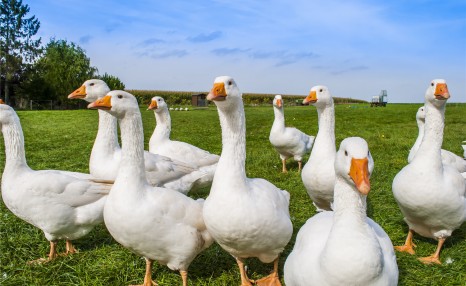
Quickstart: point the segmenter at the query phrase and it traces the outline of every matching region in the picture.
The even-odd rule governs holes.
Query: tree
[[[37,61],[37,68],[40,75],[43,80],[49,87],[52,92],[47,96],[51,100],[55,100],[61,103],[65,101],[67,95],[79,86],[86,80],[95,77],[98,69],[90,65],[90,60],[86,55],[83,49],[71,42],[67,42],[66,40],[59,40],[51,39],[47,45],[43,57]]]
[[[0,5],[0,81],[4,79],[5,97],[6,104],[10,104],[11,86],[14,80],[18,81],[21,72],[25,70],[28,65],[32,64],[37,57],[41,52],[41,38],[35,40],[32,38],[37,32],[40,26],[40,22],[33,16],[26,19],[26,16],[29,12],[29,6],[25,4],[23,5],[21,0],[1,0]]]
[[[103,73],[105,74],[97,77],[105,82],[106,82],[110,89],[111,90],[123,90],[125,89],[125,85],[123,83],[118,77],[110,75],[106,73]]]

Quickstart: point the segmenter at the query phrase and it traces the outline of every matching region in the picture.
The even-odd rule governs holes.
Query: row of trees
[[[0,9],[0,98],[4,98],[7,104],[22,108],[27,107],[30,100],[38,101],[53,100],[57,108],[69,108],[77,103],[66,99],[66,95],[79,86],[86,80],[90,78],[100,78],[107,82],[111,89],[124,89],[124,84],[116,77],[106,73],[99,75],[97,68],[92,66],[89,59],[82,48],[72,42],[52,38],[44,47],[41,43],[41,38],[34,38],[40,27],[40,22],[35,16],[27,17],[30,8],[20,0],[1,0]]]

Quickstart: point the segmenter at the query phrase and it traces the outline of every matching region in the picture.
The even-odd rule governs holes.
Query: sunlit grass
[[[114,241],[103,226],[98,227],[86,237],[75,241],[79,253],[69,257],[61,257],[52,262],[42,265],[26,265],[27,261],[46,256],[49,245],[41,231],[17,218],[1,202],[0,207],[0,285],[125,285],[142,283],[144,272],[144,260],[128,251]],[[403,244],[407,229],[391,192],[391,184],[395,175],[406,163],[407,155],[417,135],[415,114],[419,105],[390,104],[385,108],[370,108],[366,105],[336,105],[336,133],[337,145],[347,136],[360,136],[367,140],[375,162],[375,169],[371,179],[372,190],[369,196],[368,215],[382,226],[395,244]],[[97,127],[97,112],[89,110],[19,112],[25,135],[27,160],[33,169],[57,169],[88,172],[88,162]],[[290,211],[294,227],[294,236],[281,257],[280,269],[292,248],[297,230],[316,212],[306,193],[297,170],[297,162],[288,161],[289,174],[280,173],[281,163],[268,138],[273,119],[272,106],[262,107],[246,107],[247,131],[247,157],[246,168],[248,176],[264,178],[291,193]],[[396,253],[400,272],[400,285],[465,285],[466,277],[466,228],[464,224],[446,243],[441,255],[442,261],[453,261],[441,266],[426,266],[417,261],[417,257],[429,255],[435,250],[436,241],[415,235],[416,256]],[[220,128],[216,108],[212,106],[206,110],[172,111],[172,138],[188,142],[220,155],[221,147]],[[239,273],[234,259],[217,245],[213,245],[193,262],[189,270],[190,285],[240,285]],[[446,114],[445,137],[443,147],[457,154],[462,154],[461,141],[466,140],[465,120],[466,104],[448,104]],[[285,108],[287,126],[294,126],[311,135],[315,135],[317,131],[317,114],[314,107],[297,106]],[[160,285],[181,285],[179,274],[157,264],[154,268],[154,277]],[[267,275],[272,265],[263,265],[252,258],[248,262],[249,274],[254,279]],[[155,123],[153,112],[142,108],[146,143],[152,133]],[[4,165],[4,145],[0,143],[0,170]],[[209,190],[205,190],[192,197],[206,197]],[[63,251],[65,246],[61,243],[58,251]]]

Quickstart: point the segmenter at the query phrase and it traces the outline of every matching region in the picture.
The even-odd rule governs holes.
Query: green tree
[[[123,90],[125,89],[125,85],[124,84],[118,77],[110,75],[106,73],[103,74],[105,75],[101,75],[97,77],[105,82],[106,82],[110,89],[111,90]]]
[[[26,15],[30,10],[28,5],[22,4],[22,0],[1,0],[0,5],[0,81],[4,79],[5,102],[10,105],[11,85],[14,81],[18,81],[21,74],[28,66],[33,63],[41,51],[41,38],[33,40],[33,36],[37,33],[41,23],[34,16],[27,18]],[[2,91],[0,87],[0,96]]]
[[[67,42],[66,40],[59,40],[51,39],[47,45],[43,57],[37,61],[37,66],[38,72],[43,80],[50,88],[50,94],[48,95],[48,99],[57,101],[58,105],[62,103],[66,100],[66,96],[80,85],[86,80],[95,77],[97,73],[97,68],[90,66],[90,59],[86,56],[85,52],[82,48],[71,42]]]

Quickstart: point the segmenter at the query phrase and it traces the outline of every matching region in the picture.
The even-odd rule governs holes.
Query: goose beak
[[[309,95],[303,100],[303,104],[308,105],[308,104],[317,102],[317,100],[316,91],[311,91]]]
[[[436,84],[436,87],[434,95],[436,99],[441,100],[446,100],[450,98],[450,96],[446,83],[440,83]]]
[[[276,104],[280,109],[282,106],[282,100],[281,99],[277,99]]]
[[[156,100],[151,100],[151,102],[149,106],[148,105],[148,110],[154,110],[158,108],[158,105]]]
[[[68,96],[69,99],[81,99],[85,98],[86,94],[86,87],[83,85],[77,89],[70,94]]]
[[[222,101],[226,99],[227,93],[226,93],[224,84],[223,82],[221,83],[214,83],[213,87],[207,96],[207,99],[213,101]]]
[[[103,97],[88,105],[87,108],[91,109],[95,109],[110,110],[112,106],[111,103],[111,96],[107,95]]]
[[[366,195],[369,193],[370,189],[369,175],[368,168],[368,160],[367,158],[361,159],[356,159],[352,158],[351,163],[350,172],[349,174],[356,186],[356,187],[361,194]]]
[[[2,100],[4,99],[0,99],[0,104],[4,104],[6,103]]]

